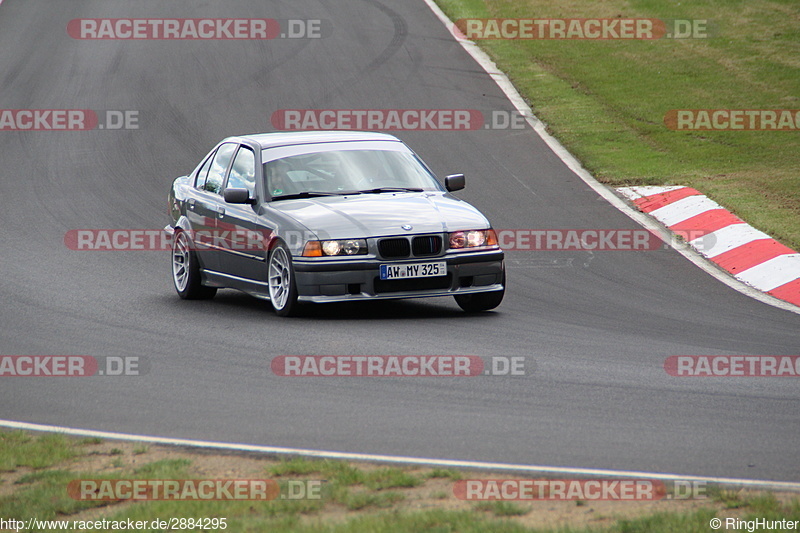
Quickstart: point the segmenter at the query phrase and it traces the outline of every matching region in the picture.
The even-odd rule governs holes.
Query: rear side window
[[[233,154],[237,146],[235,143],[225,143],[219,147],[214,157],[208,172],[205,182],[201,188],[212,193],[221,194],[222,185],[224,181],[225,175],[227,169]]]
[[[226,188],[246,188],[250,193],[253,198],[255,190],[255,159],[254,152],[249,148],[242,146],[237,153],[230,172]]]

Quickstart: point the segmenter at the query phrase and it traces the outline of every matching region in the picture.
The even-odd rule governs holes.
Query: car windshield
[[[372,150],[348,150],[328,151],[290,156],[264,163],[264,173],[268,192],[273,198],[305,196],[339,194],[379,194],[385,192],[416,191],[438,191],[442,189],[432,174],[411,152]]]

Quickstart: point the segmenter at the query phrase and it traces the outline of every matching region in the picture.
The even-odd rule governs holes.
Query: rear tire
[[[173,236],[172,255],[172,264],[173,284],[180,298],[190,300],[210,299],[215,296],[218,288],[202,286],[201,277],[198,261],[194,251],[192,251],[190,241],[183,231],[177,230]]]
[[[295,277],[290,253],[285,244],[279,243],[270,251],[268,263],[268,278],[270,301],[277,315],[283,317],[296,316],[299,306]]]
[[[497,291],[458,295],[454,296],[455,301],[465,312],[472,313],[487,311],[495,308],[499,306],[503,299],[505,291],[505,284],[506,282],[505,273],[503,273],[502,282],[504,289]]]

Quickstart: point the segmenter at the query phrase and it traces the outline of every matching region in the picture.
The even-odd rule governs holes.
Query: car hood
[[[314,232],[322,239],[365,238],[379,236],[445,232],[469,229],[484,229],[489,227],[489,222],[478,210],[466,202],[442,193],[389,193],[326,197],[277,201],[270,204],[272,208],[292,218],[306,228]],[[402,225],[411,225],[412,229],[403,229]]]

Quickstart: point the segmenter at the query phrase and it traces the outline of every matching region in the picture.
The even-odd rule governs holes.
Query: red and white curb
[[[618,192],[633,202],[639,210],[652,216],[676,234],[697,236],[687,243],[700,254],[748,285],[782,300],[800,306],[800,254],[776,241],[766,234],[754,228],[693,188],[680,186],[662,187],[645,186],[617,188]]]

